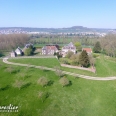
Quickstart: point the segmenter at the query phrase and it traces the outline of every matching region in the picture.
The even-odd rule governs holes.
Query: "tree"
[[[82,47],[80,42],[76,42],[75,45],[77,50],[80,51],[82,50]]]
[[[92,55],[89,55],[89,57],[90,65],[94,67],[95,63],[95,57],[94,59]]]
[[[44,92],[40,91],[38,94],[38,96],[42,101],[43,102],[49,97],[49,93],[48,92]]]
[[[66,77],[62,77],[59,81],[60,83],[63,87],[69,85],[70,82],[69,81]]]
[[[19,91],[20,89],[24,84],[24,82],[20,80],[16,80],[14,84],[13,85],[14,87],[19,88]]]
[[[65,56],[68,58],[70,58],[74,53],[72,51],[68,51],[67,55]]]
[[[38,84],[42,85],[42,87],[46,86],[46,84],[47,86],[49,81],[44,77],[41,77],[40,79],[39,77]]]
[[[14,68],[10,66],[11,67],[9,67],[5,70],[11,74],[14,70]]]
[[[4,56],[1,50],[0,53],[0,57]]]
[[[79,57],[79,64],[84,67],[88,67],[90,64],[89,58],[87,52],[84,50],[83,50]]]
[[[62,55],[58,52],[56,53],[55,51],[54,56],[57,56],[58,59],[62,57]]]
[[[29,56],[33,54],[33,50],[30,48],[26,48],[24,51],[24,55]]]
[[[101,46],[99,40],[98,43],[97,41],[94,47],[93,50],[95,53],[100,53],[101,51]]]
[[[61,69],[59,68],[61,67],[54,67],[56,71],[56,75],[59,75],[57,76],[61,77],[65,74],[63,74]]]

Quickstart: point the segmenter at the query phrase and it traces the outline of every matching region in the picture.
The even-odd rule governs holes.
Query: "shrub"
[[[33,50],[30,48],[26,48],[24,51],[24,55],[29,56],[33,54]]]
[[[70,60],[66,58],[61,58],[60,61],[61,63],[70,65]]]
[[[5,71],[10,73],[10,74],[14,72],[16,70],[12,67],[7,67]]]
[[[56,73],[57,76],[61,77],[65,74],[63,74],[61,69],[59,68],[61,67],[55,67]]]
[[[42,101],[43,102],[49,97],[49,93],[48,92],[44,92],[40,91],[38,94],[38,96]]]
[[[41,77],[40,79],[39,77],[38,84],[42,85],[42,87],[47,86],[49,81],[44,77]]]
[[[79,65],[79,61],[75,60],[74,59],[71,63],[71,65],[78,66]]]
[[[24,84],[25,83],[21,80],[15,80],[15,83],[13,85],[14,87],[19,88],[19,91],[20,89]]]
[[[68,58],[70,58],[74,53],[72,51],[68,51],[67,55],[65,56]]]
[[[66,77],[62,77],[59,81],[60,83],[63,87],[69,85],[70,83],[70,82]]]

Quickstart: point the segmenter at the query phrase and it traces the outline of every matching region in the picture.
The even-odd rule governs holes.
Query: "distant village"
[[[40,55],[55,55],[53,54],[58,53],[63,57],[65,57],[69,51],[73,52],[75,55],[77,53],[75,45],[71,42],[70,43],[64,46],[63,46],[61,50],[59,50],[59,46],[57,45],[47,45],[42,47]],[[30,44],[26,44],[22,50],[19,46],[16,50],[15,50],[11,52],[11,57],[22,56],[24,55],[24,51],[31,46],[33,47],[33,44],[29,43]],[[82,48],[82,52],[84,49],[88,54],[88,55],[92,53],[92,49],[90,48]]]
[[[65,35],[70,36],[68,35],[73,36],[92,36],[99,37],[103,37],[108,33],[112,33],[116,34],[116,30],[109,30],[111,29],[107,30],[107,32],[94,31],[90,30],[92,31],[85,30],[87,31],[83,30],[77,31],[78,29],[76,31],[76,29],[72,31],[64,31],[65,29],[64,28],[60,29],[56,29],[55,33],[53,28],[53,32],[48,29],[47,29],[43,31],[40,29],[39,28],[34,31],[34,29],[32,28],[27,29],[21,28],[0,28],[0,34],[23,34],[21,33],[26,34],[37,34],[52,35],[63,35],[67,36]],[[71,29],[70,27],[69,29]]]

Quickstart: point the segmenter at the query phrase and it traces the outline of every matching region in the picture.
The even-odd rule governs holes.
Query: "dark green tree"
[[[26,48],[24,51],[24,55],[29,56],[33,54],[33,50],[30,48]]]
[[[56,53],[55,51],[54,56],[57,56],[58,59],[62,57],[62,55],[58,52]]]
[[[79,64],[84,67],[88,67],[90,64],[89,58],[87,52],[84,50],[83,50],[79,57]]]
[[[95,53],[100,53],[101,51],[101,46],[99,40],[98,43],[97,41],[94,47],[93,50]]]

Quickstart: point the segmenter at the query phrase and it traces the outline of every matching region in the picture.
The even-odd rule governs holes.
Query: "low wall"
[[[76,66],[69,65],[63,64],[61,64],[62,67],[75,68],[75,69],[86,70],[92,72],[94,72],[95,74],[96,70],[93,66],[92,68],[87,68]]]

